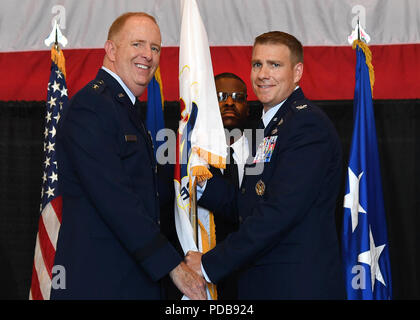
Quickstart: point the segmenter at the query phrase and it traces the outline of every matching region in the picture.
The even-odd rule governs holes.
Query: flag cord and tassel
[[[354,40],[353,43],[352,48],[355,49],[358,45],[363,52],[364,52],[366,59],[366,65],[368,66],[369,72],[370,83],[372,95],[373,97],[373,90],[375,78],[374,72],[374,68],[372,64],[372,54],[367,44],[365,43],[361,40]]]
[[[60,49],[57,43],[52,47],[51,52],[51,57],[52,61],[56,64],[59,69],[64,75],[65,79],[66,77],[65,64],[65,58],[63,53]]]

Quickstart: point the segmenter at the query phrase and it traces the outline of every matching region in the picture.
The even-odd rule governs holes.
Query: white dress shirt
[[[264,127],[268,127],[267,126],[270,122],[274,116],[287,99],[286,99],[282,101],[277,105],[271,108],[266,112],[265,112],[263,108],[262,116],[262,120],[264,124]],[[299,86],[296,86],[295,90],[299,88]]]
[[[118,75],[107,68],[103,66],[102,65],[102,69],[106,71],[108,73],[115,79],[117,80],[120,85],[121,85],[128,96],[133,104],[134,106],[136,98],[135,96],[125,84],[122,80]]]
[[[242,135],[241,137],[232,144],[230,146],[233,150],[233,157],[237,165],[238,169],[239,186],[241,186],[243,178],[244,173],[244,169],[247,159],[249,155],[249,151],[248,140],[246,136]],[[222,172],[224,171],[222,168]]]

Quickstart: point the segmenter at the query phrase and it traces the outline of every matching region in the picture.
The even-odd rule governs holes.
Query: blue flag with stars
[[[357,58],[356,69],[356,79],[354,101],[354,123],[344,202],[344,212],[342,242],[342,251],[345,273],[347,296],[349,300],[377,300],[392,299],[392,287],[387,227],[383,199],[378,149],[372,99],[373,75],[373,68],[371,64],[371,54],[368,45],[357,39],[353,45],[356,49]]]

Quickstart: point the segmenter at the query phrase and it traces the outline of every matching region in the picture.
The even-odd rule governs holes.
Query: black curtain
[[[34,249],[38,224],[42,173],[45,102],[2,101],[0,107],[0,299],[28,299],[31,279]],[[420,100],[375,100],[374,105],[383,187],[385,207],[387,217],[394,299],[420,299],[420,280],[416,273],[420,265],[416,246],[420,243],[417,236],[419,204],[419,163],[420,111]],[[353,101],[317,101],[316,103],[325,111],[335,125],[343,145],[343,174],[341,188],[337,203],[337,231],[341,236],[345,174],[347,167],[353,124]],[[180,114],[178,102],[166,102],[164,116],[167,127],[176,131]],[[253,100],[250,104],[251,111],[250,122],[258,120],[261,113],[261,105]],[[145,103],[143,103],[143,117],[145,113]]]

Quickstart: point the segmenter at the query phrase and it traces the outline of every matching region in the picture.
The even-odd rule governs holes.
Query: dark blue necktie
[[[238,190],[239,186],[238,167],[234,160],[233,155],[234,151],[233,148],[229,147],[228,150],[228,157],[229,161],[226,165],[226,169],[224,171],[223,176],[233,185],[234,185]]]

